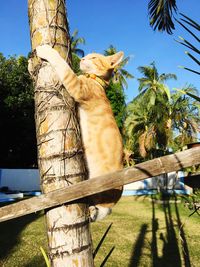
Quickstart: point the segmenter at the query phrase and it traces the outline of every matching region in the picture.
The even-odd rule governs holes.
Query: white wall
[[[160,186],[162,188],[164,188],[166,186],[166,189],[180,189],[180,190],[184,189],[183,178],[181,181],[180,177],[181,179],[182,172],[177,172],[179,173],[173,172],[167,174],[167,178],[166,180],[164,179],[164,175],[160,175],[156,177],[149,178],[142,181],[140,181],[126,185],[124,186],[124,190],[141,190],[156,189]],[[165,186],[165,181],[168,183]]]
[[[0,187],[10,187],[8,188],[12,190],[25,191],[39,191],[40,189],[40,182],[39,173],[38,169],[0,169]],[[163,175],[159,176],[155,177],[129,184],[124,186],[124,190],[140,190],[157,189],[159,184],[161,188],[164,186],[164,182]],[[178,175],[174,172],[168,174],[167,183],[167,189],[184,189],[183,178],[183,173],[178,171]]]

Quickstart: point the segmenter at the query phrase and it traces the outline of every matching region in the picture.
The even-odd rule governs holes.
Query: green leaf
[[[165,85],[163,86],[162,87],[166,94],[169,101],[171,98],[170,89],[166,86]]]
[[[197,96],[193,94],[177,88],[173,88],[183,94],[185,94],[200,102],[200,97]]]
[[[199,65],[200,65],[200,61],[195,58],[194,56],[189,53],[190,52],[185,51],[185,55],[186,54],[194,61]]]
[[[46,254],[46,253],[42,247],[40,247],[40,249],[45,260],[46,265],[47,267],[51,267],[51,265],[47,255]]]
[[[180,19],[182,20],[193,27],[200,31],[200,25],[196,22],[187,16],[182,13],[179,14],[183,16],[183,17],[187,19],[188,20]]]
[[[195,73],[195,74],[200,75],[200,72],[194,70],[183,66],[178,66],[178,67],[189,71]]]

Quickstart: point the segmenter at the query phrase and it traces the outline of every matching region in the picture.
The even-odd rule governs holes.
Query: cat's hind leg
[[[92,222],[104,219],[107,215],[111,214],[112,210],[111,208],[98,205],[94,206],[90,206],[89,209],[90,214],[90,218]]]

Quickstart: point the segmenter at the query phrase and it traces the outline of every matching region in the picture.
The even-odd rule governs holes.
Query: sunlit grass
[[[123,197],[118,204],[114,207],[112,215],[108,216],[104,221],[91,224],[94,247],[95,248],[104,233],[111,222],[114,222],[106,238],[95,259],[95,266],[98,267],[112,247],[116,246],[105,267],[147,267],[151,266],[156,267],[169,267],[177,266],[175,267],[190,266],[185,264],[188,259],[193,267],[198,267],[200,262],[199,245],[199,236],[200,238],[199,226],[200,218],[197,214],[189,218],[190,213],[181,203],[175,204],[176,203],[166,204],[163,208],[163,204],[152,203],[150,198]],[[11,221],[0,224],[0,266],[11,267],[45,267],[45,261],[40,250],[40,246],[47,250],[44,218],[42,213],[35,215],[31,215]],[[184,256],[182,252],[182,244],[184,244],[189,252]],[[182,234],[179,230],[182,224]]]

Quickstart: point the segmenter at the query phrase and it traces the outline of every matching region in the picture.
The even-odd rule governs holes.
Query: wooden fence
[[[25,215],[49,208],[67,203],[90,196],[91,195],[105,191],[110,189],[158,175],[174,171],[177,171],[187,167],[195,165],[200,164],[200,148],[196,147],[180,152],[151,160],[134,166],[135,167],[126,168],[120,171],[113,173],[105,175],[81,182],[75,185],[70,186],[66,188],[61,189],[36,197],[34,197],[0,208],[0,222],[16,218]]]

